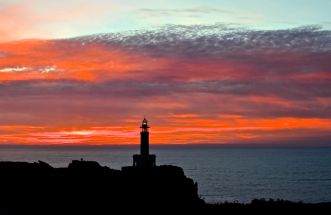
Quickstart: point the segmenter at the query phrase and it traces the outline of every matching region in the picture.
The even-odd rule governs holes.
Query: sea
[[[331,148],[284,148],[234,147],[179,145],[155,146],[151,145],[150,153],[157,155],[157,165],[174,165],[182,167],[186,175],[198,183],[199,195],[207,202],[213,203],[220,202],[234,202],[249,203],[252,199],[271,198],[310,203],[325,202],[331,202]],[[0,161],[20,161],[35,162],[39,160],[46,162],[55,167],[66,167],[73,160],[82,159],[96,161],[105,166],[116,169],[132,165],[132,155],[140,152],[138,146],[74,146],[70,147],[58,146],[0,146]]]

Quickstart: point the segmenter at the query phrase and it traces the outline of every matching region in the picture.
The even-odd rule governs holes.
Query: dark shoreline
[[[284,209],[289,208],[313,208],[326,207],[331,209],[331,202],[327,202],[313,203],[302,202],[290,201],[282,199],[254,199],[249,203],[230,202],[212,203],[206,203],[206,208],[213,209],[230,209],[232,208],[243,209],[274,208]]]

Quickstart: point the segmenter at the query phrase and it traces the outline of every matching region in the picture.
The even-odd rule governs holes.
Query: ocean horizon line
[[[301,148],[331,148],[331,144],[327,143],[323,144],[324,143],[308,144],[284,144],[278,143],[280,144],[256,143],[229,143],[225,144],[219,143],[176,143],[172,144],[154,143],[150,143],[151,148],[184,148],[233,148],[233,149],[238,148],[253,148],[251,149],[258,148],[284,148],[288,149],[292,148],[296,149]],[[8,143],[0,144],[0,148],[138,148],[140,143],[130,143],[108,144],[31,144],[13,143],[15,144]]]

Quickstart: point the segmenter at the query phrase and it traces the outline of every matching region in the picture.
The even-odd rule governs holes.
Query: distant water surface
[[[157,164],[168,164],[182,166],[187,176],[198,182],[200,195],[208,202],[216,202],[231,201],[248,202],[255,198],[277,198],[295,201],[314,202],[322,202],[331,201],[331,148],[228,148],[195,146],[197,147],[174,146],[170,147],[152,146],[151,153],[157,154]],[[119,170],[122,166],[132,165],[132,155],[138,152],[138,147],[18,147],[0,146],[0,161],[26,161],[33,162],[40,160],[47,162],[55,167],[65,167],[73,159],[95,160],[102,164]]]

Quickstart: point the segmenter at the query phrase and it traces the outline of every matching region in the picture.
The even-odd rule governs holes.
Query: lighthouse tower
[[[148,123],[145,117],[142,122],[142,124],[140,128],[141,129],[140,134],[141,138],[140,143],[141,143],[140,148],[140,154],[143,156],[148,156],[149,154],[149,133],[148,129],[149,129]]]
[[[148,126],[148,122],[146,118],[144,118],[141,125],[140,130],[140,154],[134,155],[133,158],[133,166],[137,167],[146,168],[152,167],[156,165],[156,156],[154,155],[150,155],[149,152],[149,131],[148,131],[150,127]]]

